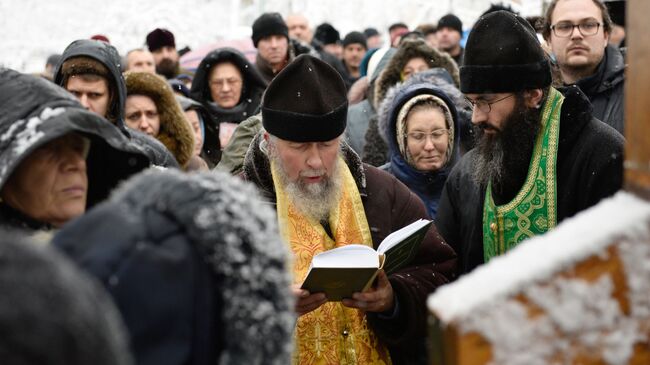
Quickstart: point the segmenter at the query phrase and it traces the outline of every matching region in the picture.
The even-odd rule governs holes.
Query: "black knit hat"
[[[375,28],[369,27],[364,30],[363,33],[366,37],[367,38],[380,35],[377,29]]]
[[[507,11],[497,11],[481,17],[474,26],[468,38],[465,49],[463,65],[460,69],[461,92],[466,93],[490,93],[513,92],[531,89],[545,88],[552,83],[550,66],[533,29],[527,21],[519,16]]]
[[[280,14],[276,12],[271,13],[265,13],[263,14],[255,20],[252,26],[252,39],[255,47],[256,47],[260,39],[274,35],[280,35],[289,39],[288,28],[285,22]]]
[[[339,32],[329,23],[323,23],[317,27],[315,33],[314,37],[319,41],[325,45],[332,44],[339,44],[341,40]]]
[[[452,14],[448,14],[444,16],[438,21],[437,29],[441,29],[446,27],[449,28],[453,29],[457,31],[462,35],[463,31],[462,22],[458,17]]]
[[[312,56],[304,54],[299,56],[282,70],[270,83],[264,95],[262,105],[262,119],[265,130],[271,134],[282,139],[297,142],[318,142],[331,140],[341,135],[344,131],[346,126],[348,101],[346,87],[341,77],[337,71],[326,63]]]
[[[362,33],[357,31],[353,31],[353,32],[348,33],[345,37],[343,41],[343,47],[345,47],[351,44],[361,44],[366,50],[367,48],[367,40],[366,36]]]
[[[163,47],[168,46],[176,48],[174,35],[169,30],[160,28],[156,28],[147,35],[146,41],[149,51],[153,52]]]

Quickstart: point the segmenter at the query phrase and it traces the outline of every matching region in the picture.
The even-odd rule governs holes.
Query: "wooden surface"
[[[626,70],[625,101],[625,111],[626,123],[625,127],[626,143],[626,165],[625,179],[626,189],[650,201],[650,63],[650,42],[648,38],[650,34],[650,21],[647,20],[650,13],[650,0],[627,0],[627,28],[626,37],[628,66]]]

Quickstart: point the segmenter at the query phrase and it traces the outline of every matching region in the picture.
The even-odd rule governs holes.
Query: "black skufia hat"
[[[343,133],[346,126],[348,101],[346,88],[342,79],[337,71],[326,63],[312,56],[304,54],[298,57],[281,71],[270,83],[264,95],[262,105],[262,113],[263,125],[266,131],[280,139],[297,142],[319,142],[332,140]]]
[[[544,88],[550,85],[552,80],[549,62],[538,40],[534,30],[527,21],[519,16],[507,11],[496,11],[480,18],[470,33],[466,45],[463,64],[460,68],[460,74],[461,92],[466,93],[490,93],[513,92],[532,89]]]

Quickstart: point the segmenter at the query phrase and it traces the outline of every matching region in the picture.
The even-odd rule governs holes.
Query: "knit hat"
[[[110,44],[110,41],[107,36],[106,36],[102,34],[98,34],[91,36],[90,39],[95,40],[102,41]]]
[[[351,44],[361,44],[366,50],[367,48],[366,36],[362,33],[357,31],[353,31],[353,32],[348,33],[345,37],[343,41],[343,47],[346,47]]]
[[[280,35],[289,39],[288,28],[285,22],[280,14],[276,12],[271,13],[265,13],[256,19],[252,27],[252,38],[254,45],[256,48],[260,39],[274,35]]]
[[[332,44],[336,44],[340,43],[340,34],[331,24],[327,23],[323,23],[317,27],[315,33],[314,37],[318,40],[325,45]]]
[[[445,28],[445,27],[453,29],[457,31],[462,35],[463,31],[462,22],[458,17],[452,14],[448,14],[444,16],[439,20],[437,28],[440,29]]]
[[[497,11],[480,18],[474,26],[468,38],[464,55],[464,62],[460,70],[461,92],[466,93],[490,93],[513,92],[531,89],[545,88],[551,84],[551,73],[549,63],[539,43],[534,30],[526,20],[515,14],[505,11]]]
[[[281,71],[270,83],[265,93],[262,104],[262,113],[263,125],[267,132],[282,139],[297,142],[319,142],[331,140],[341,135],[344,131],[346,126],[348,101],[346,87],[341,77],[337,71],[326,63],[312,56],[304,54],[298,57]]]
[[[377,29],[371,27],[364,29],[363,33],[366,37],[367,38],[380,35]]]
[[[156,28],[156,29],[149,33],[146,38],[146,41],[149,51],[153,52],[163,47],[168,46],[176,48],[175,39],[174,35],[168,30],[160,28]]]

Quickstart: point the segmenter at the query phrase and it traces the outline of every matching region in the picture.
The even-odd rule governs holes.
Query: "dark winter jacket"
[[[308,45],[295,39],[289,39],[287,55],[285,66],[292,61],[298,56],[302,54],[308,54],[317,58],[320,58],[319,53],[315,49]],[[274,73],[267,61],[262,58],[258,52],[256,59],[256,65],[257,69],[264,79],[269,83],[282,69],[278,70]]]
[[[453,81],[455,86],[459,87],[459,74],[458,67],[451,57],[446,53],[437,51],[429,46],[422,39],[408,39],[401,43],[396,52],[375,82],[375,88],[373,105],[377,108],[381,105],[390,87],[398,83],[402,82],[402,71],[409,60],[418,57],[425,59],[431,68],[442,68],[447,70]],[[376,120],[371,119],[366,134],[366,141],[362,157],[364,162],[374,166],[381,166],[388,161],[388,147],[385,141],[379,135]]]
[[[23,232],[0,231],[0,255],[2,262],[0,273],[0,286],[2,293],[0,304],[0,326],[3,332],[0,338],[0,356],[3,364],[19,365],[129,365],[133,363],[128,347],[126,331],[119,314],[111,299],[99,284],[80,270],[59,252],[25,236]]]
[[[201,102],[204,106],[211,114],[214,119],[209,123],[216,123],[216,128],[222,122],[238,123],[257,113],[259,110],[262,95],[268,84],[262,77],[257,70],[245,57],[242,53],[235,49],[226,47],[217,49],[206,55],[199,65],[193,80],[190,95],[193,99]],[[215,65],[224,62],[229,62],[236,66],[239,70],[243,77],[242,92],[240,99],[239,104],[232,108],[226,109],[219,106],[212,100],[210,89],[209,80],[210,72]]]
[[[142,148],[128,139],[116,128],[101,117],[84,109],[72,95],[61,88],[41,78],[25,75],[9,69],[0,69],[0,152],[0,188],[2,188],[18,165],[37,148],[57,138],[73,132],[79,133],[90,139],[90,148],[87,160],[88,189],[87,206],[89,207],[106,198],[111,190],[121,181],[151,164]],[[40,229],[34,223],[5,207],[0,210],[0,224],[33,229]]]
[[[176,170],[158,171],[152,169],[131,179],[114,194],[111,199],[59,231],[53,240],[54,244],[95,277],[108,289],[121,313],[130,335],[132,350],[138,365],[290,364],[291,334],[295,321],[289,276],[286,269],[288,261],[287,251],[279,236],[274,215],[271,209],[260,204],[253,187],[223,173],[212,172],[184,174]]]
[[[214,168],[220,161],[221,157],[221,150],[219,138],[219,130],[215,123],[210,122],[212,117],[202,104],[190,98],[179,95],[176,95],[176,98],[184,112],[192,110],[196,111],[199,115],[203,136],[203,144],[200,155],[199,157],[205,161],[210,169]]]
[[[428,295],[438,287],[453,279],[452,275],[455,267],[455,253],[439,236],[433,225],[424,240],[416,259],[408,266],[389,277],[400,308],[395,318],[388,319],[382,318],[376,313],[367,313],[367,317],[373,329],[380,339],[389,347],[394,364],[412,364],[422,354],[420,346],[425,335],[427,316],[425,301]],[[350,147],[344,143],[342,153],[359,190],[375,247],[390,233],[420,218],[426,218],[426,210],[419,198],[393,176],[383,171],[363,163]],[[244,163],[243,178],[254,183],[269,202],[275,203],[275,194],[268,157],[259,149],[260,132],[251,144]]]
[[[591,117],[591,107],[587,98],[576,86],[560,90],[565,97],[560,116],[560,131],[556,170],[557,218],[558,223],[596,204],[602,199],[612,195],[622,187],[622,169],[624,137],[609,126]],[[436,221],[440,233],[459,255],[459,273],[465,274],[484,262],[482,230],[482,218],[486,187],[476,185],[471,175],[475,168],[473,159],[476,150],[472,150],[464,156],[452,171],[443,190]]]
[[[345,79],[345,75],[347,75],[347,72],[341,60],[336,57],[325,50],[323,45],[320,41],[315,38],[313,38],[310,45],[318,54],[320,59],[324,61],[334,68],[341,76],[346,84],[346,88],[349,90],[352,84],[350,83],[348,84]]]
[[[587,96],[593,106],[593,116],[611,126],[624,135],[624,106],[625,62],[622,54],[615,46],[609,45],[605,49],[605,54],[594,75],[588,77],[580,80],[576,83]]]
[[[62,55],[61,61],[54,73],[54,82],[58,85],[64,87],[64,83],[62,71],[62,66],[64,62],[72,58],[83,56],[92,58],[103,64],[109,71],[113,77],[107,83],[112,95],[108,114],[116,116],[111,122],[121,130],[123,134],[140,145],[147,155],[153,165],[171,167],[178,167],[178,165],[169,151],[159,142],[153,138],[141,132],[128,129],[124,122],[125,103],[127,94],[124,79],[120,70],[120,65],[121,59],[116,49],[112,46],[104,42],[87,39],[82,39],[73,42],[67,47]]]
[[[444,184],[459,155],[459,138],[458,134],[460,124],[456,106],[464,104],[464,100],[459,90],[455,88],[446,70],[436,68],[416,75],[403,84],[399,84],[390,89],[382,105],[379,117],[379,127],[383,134],[384,139],[388,141],[390,162],[380,168],[394,175],[412,191],[416,193],[425,204],[428,213],[431,218],[435,218],[439,200]],[[400,153],[397,138],[396,123],[401,109],[407,101],[416,96],[428,93],[439,98],[447,105],[452,117],[453,131],[450,135],[450,147],[452,152],[447,163],[438,170],[427,172],[418,170],[407,162],[407,158]]]
[[[158,114],[160,124],[158,134],[154,137],[163,144],[172,154],[181,167],[185,169],[194,151],[194,138],[192,129],[186,118],[169,85],[161,76],[154,74],[142,72],[127,72],[124,77],[127,90],[127,95],[140,95],[149,97],[155,104]]]

